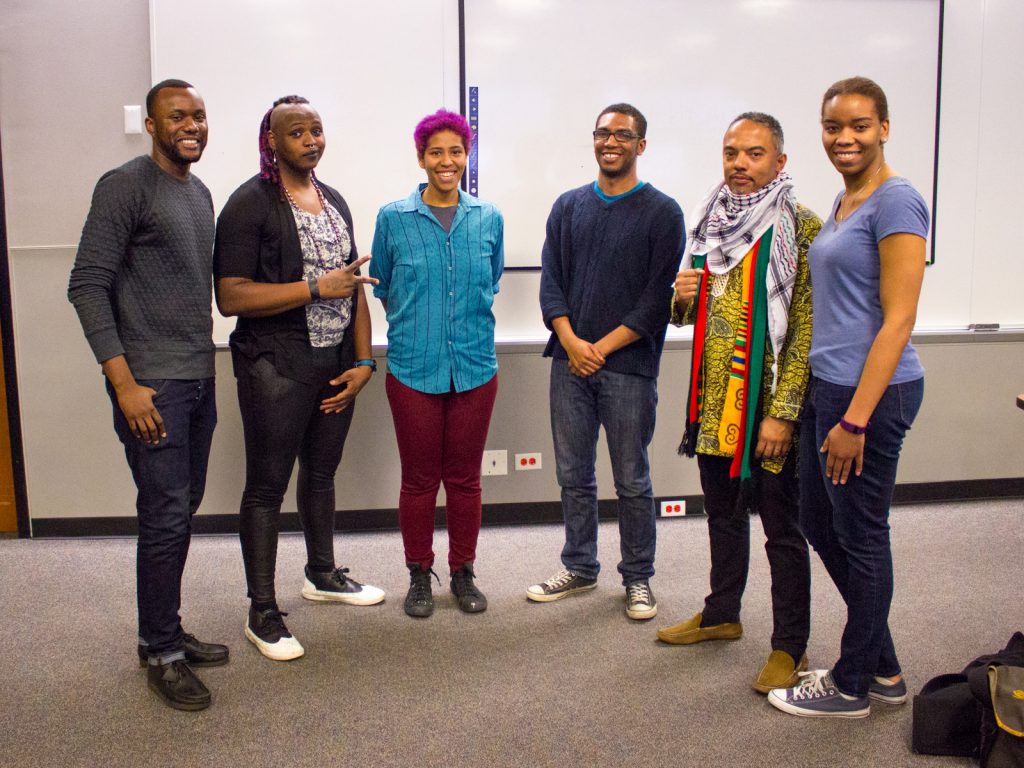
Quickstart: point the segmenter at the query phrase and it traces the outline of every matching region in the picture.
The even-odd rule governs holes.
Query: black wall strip
[[[904,484],[896,486],[894,504],[907,504],[1024,498],[1024,478]],[[58,518],[43,518],[32,521],[35,537],[86,537],[131,536],[137,533],[136,517]],[[484,504],[483,526],[529,524],[562,524],[561,504],[557,501],[528,503]],[[347,532],[397,530],[397,509],[338,511],[335,530]],[[238,534],[238,514],[220,515],[199,514],[193,520],[193,532],[197,534]],[[279,529],[284,532],[297,532],[301,530],[297,513],[282,513]],[[616,518],[616,500],[599,500],[599,516],[603,521]],[[684,496],[690,517],[703,515],[703,496]],[[437,526],[443,526],[445,519],[443,508],[437,508],[436,519]],[[655,500],[658,505],[669,498]],[[681,498],[673,495],[671,501]]]

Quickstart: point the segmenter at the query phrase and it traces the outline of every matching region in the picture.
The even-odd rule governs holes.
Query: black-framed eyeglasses
[[[613,134],[617,141],[625,143],[642,138],[641,136],[628,130],[622,129],[611,131],[602,128],[594,130],[592,134],[595,141],[606,142]]]

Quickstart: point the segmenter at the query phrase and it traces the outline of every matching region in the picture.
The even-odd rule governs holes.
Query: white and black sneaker
[[[626,614],[630,619],[639,620],[647,620],[655,617],[657,613],[657,602],[648,581],[644,580],[632,583],[626,586]]]
[[[250,607],[248,618],[245,627],[245,635],[265,657],[279,661],[286,661],[298,658],[304,655],[304,650],[300,643],[290,634],[282,618],[287,614],[280,611],[275,607],[261,610]]]
[[[305,569],[305,579],[301,594],[305,599],[313,601],[330,601],[363,606],[378,604],[385,599],[384,591],[376,587],[362,584],[347,576],[349,568],[339,568],[326,573],[315,572],[307,565]]]
[[[568,569],[564,568],[544,582],[530,586],[527,591],[528,599],[539,602],[551,602],[575,594],[595,589],[597,585],[596,579],[587,579]]]

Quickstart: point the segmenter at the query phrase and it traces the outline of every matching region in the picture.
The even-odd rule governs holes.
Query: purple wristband
[[[842,418],[838,421],[841,428],[851,434],[858,435],[862,435],[866,433],[867,429],[870,425],[870,422],[863,426],[856,425]]]

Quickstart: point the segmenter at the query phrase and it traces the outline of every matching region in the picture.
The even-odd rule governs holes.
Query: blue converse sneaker
[[[837,688],[828,670],[817,670],[802,673],[800,685],[793,688],[773,689],[768,695],[768,701],[776,708],[787,713],[805,717],[832,717],[861,718],[869,716],[870,708],[868,697],[855,697],[844,694]]]
[[[868,697],[872,700],[890,704],[902,704],[906,702],[908,695],[907,689],[905,681],[902,677],[899,681],[892,683],[886,678],[878,676],[874,676],[869,684]]]

